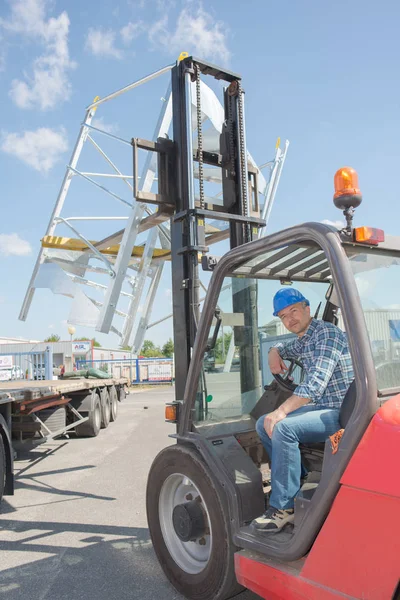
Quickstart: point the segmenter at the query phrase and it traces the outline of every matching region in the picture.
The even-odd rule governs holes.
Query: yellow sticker
[[[100,100],[100,96],[96,96],[93,101],[93,104],[99,101]],[[93,108],[93,111],[96,111],[98,107],[97,106]]]

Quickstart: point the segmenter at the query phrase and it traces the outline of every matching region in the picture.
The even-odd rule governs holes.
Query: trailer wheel
[[[116,420],[118,412],[118,400],[117,395],[115,392],[114,394],[110,394],[110,403],[111,407],[110,416],[110,421],[113,422]]]
[[[237,549],[232,543],[228,516],[224,504],[221,488],[197,452],[185,446],[178,444],[161,451],[155,459],[149,473],[146,499],[147,515],[150,533],[156,555],[168,579],[180,593],[190,600],[225,600],[238,594],[242,589],[236,581],[234,567],[234,554]]]
[[[113,385],[113,389],[116,390],[118,401],[121,402],[126,398],[126,390],[124,385],[120,385],[119,387],[118,385],[118,392],[114,386]]]
[[[111,412],[111,405],[110,396],[106,387],[105,387],[100,390],[101,408],[101,414],[102,412],[101,421],[101,428],[107,428],[110,422]]]
[[[75,428],[76,435],[80,437],[95,437],[100,433],[102,415],[101,410],[101,404],[100,399],[98,394],[96,392],[93,402],[92,410],[87,413],[86,414],[89,418],[88,420]],[[85,413],[82,412],[82,415],[85,415]]]
[[[4,493],[6,477],[6,456],[5,451],[4,444],[1,433],[0,434],[0,502],[2,498]]]
[[[116,387],[113,385],[108,388],[110,399],[111,405],[111,409],[113,410],[112,406],[117,407],[119,399],[119,395]],[[117,408],[116,408],[115,409],[115,419],[117,412]]]

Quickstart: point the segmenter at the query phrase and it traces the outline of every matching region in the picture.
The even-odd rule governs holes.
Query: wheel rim
[[[201,572],[205,568],[209,561],[212,548],[212,533],[211,524],[208,511],[202,496],[195,484],[186,476],[182,474],[176,473],[171,475],[164,481],[159,498],[159,511],[160,525],[165,543],[172,558],[181,569],[190,574],[196,574]],[[206,533],[195,539],[188,542],[183,542],[178,536],[175,531],[172,518],[174,508],[179,505],[198,498],[204,511],[204,515],[207,528]]]

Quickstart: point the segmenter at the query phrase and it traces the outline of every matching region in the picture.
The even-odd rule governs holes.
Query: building
[[[28,340],[21,338],[0,337],[0,345],[8,344],[23,343],[38,343],[41,341],[37,340]]]
[[[400,310],[396,309],[365,309],[364,315],[370,338],[372,350],[375,358],[382,358],[382,360],[387,360],[400,357]],[[289,334],[280,319],[274,319],[260,328],[260,332],[266,337],[275,337]],[[339,314],[339,327],[344,330],[343,317]]]
[[[78,365],[84,365],[98,367],[101,361],[128,359],[132,357],[129,352],[118,349],[113,349],[93,347],[92,340],[47,342],[21,340],[10,338],[0,338],[0,355],[13,356],[12,364],[20,366],[24,373],[32,367],[32,361],[34,369],[41,368],[47,348],[51,350],[53,364],[49,367],[56,367],[65,366],[65,371],[71,371]],[[35,353],[25,357],[20,355],[28,353]],[[136,358],[135,354],[132,358]]]

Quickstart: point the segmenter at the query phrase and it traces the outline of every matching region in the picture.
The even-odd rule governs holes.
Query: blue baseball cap
[[[297,290],[293,288],[283,288],[276,293],[273,300],[274,316],[278,316],[279,312],[286,308],[290,306],[301,302],[305,302],[308,307],[310,305],[309,301]]]

